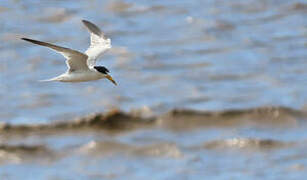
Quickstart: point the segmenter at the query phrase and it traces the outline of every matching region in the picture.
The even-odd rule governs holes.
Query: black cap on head
[[[94,66],[95,69],[99,72],[104,74],[108,74],[109,72],[109,71],[106,67],[102,66]]]

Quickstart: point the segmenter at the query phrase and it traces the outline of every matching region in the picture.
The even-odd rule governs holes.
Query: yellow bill
[[[106,78],[112,82],[113,84],[117,85],[117,84],[113,78],[109,75],[106,75]]]

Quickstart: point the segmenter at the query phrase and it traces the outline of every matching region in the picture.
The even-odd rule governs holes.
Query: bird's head
[[[109,72],[109,71],[106,67],[102,66],[94,66],[94,69],[98,72],[104,75],[104,77],[111,81],[113,84],[117,85],[117,84],[113,78],[108,74]]]

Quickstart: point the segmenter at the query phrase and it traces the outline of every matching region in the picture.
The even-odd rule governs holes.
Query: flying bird
[[[66,58],[66,63],[68,68],[66,72],[56,77],[41,81],[49,81],[72,82],[80,82],[91,81],[106,78],[112,82],[113,84],[118,85],[109,74],[109,70],[103,66],[95,66],[97,59],[107,50],[111,48],[111,40],[105,36],[103,32],[94,24],[86,20],[82,20],[83,24],[86,26],[90,33],[90,46],[84,53],[71,49],[51,44],[51,43],[44,42],[27,38],[20,38],[23,40],[39,45],[48,47],[61,54]]]

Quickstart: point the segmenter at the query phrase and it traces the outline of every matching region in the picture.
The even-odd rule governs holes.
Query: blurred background
[[[47,0],[43,1],[29,0],[5,0],[0,2],[0,118],[1,123],[0,140],[0,179],[81,179],[177,179],[199,179],[203,177],[214,179],[305,179],[307,174],[306,134],[307,66],[307,2],[303,0],[187,0],[173,1],[157,0],[153,1],[139,0],[89,0],[85,1],[65,0]],[[20,40],[21,36],[49,42],[84,52],[89,47],[89,33],[81,22],[82,18],[91,21],[99,26],[112,41],[112,48],[97,63],[106,66],[119,85],[115,86],[106,80],[74,84],[66,83],[42,83],[37,80],[51,78],[65,71],[66,67],[62,56],[46,48],[37,46]],[[48,127],[59,122],[71,122],[75,119],[97,113],[106,113],[117,108],[128,115],[139,116],[145,121],[149,118],[154,119],[150,127],[133,128],[133,130],[109,129],[68,130],[55,128],[51,131],[31,130],[35,127]],[[174,109],[189,109],[193,111],[175,111]],[[19,130],[25,126],[30,129]]]

